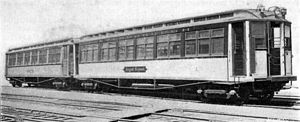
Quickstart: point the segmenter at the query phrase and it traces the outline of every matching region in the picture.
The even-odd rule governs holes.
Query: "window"
[[[194,32],[189,32],[185,33],[185,41],[186,39],[185,44],[185,55],[187,56],[192,55],[196,55],[196,31],[192,31]]]
[[[37,64],[38,58],[38,51],[37,50],[33,50],[32,52],[31,59],[31,64],[33,65]]]
[[[168,42],[164,42],[162,43],[158,43],[157,46],[157,57],[167,57],[168,55]]]
[[[30,52],[28,51],[29,52],[25,52],[24,55],[24,65],[29,65],[30,63]]]
[[[43,64],[47,63],[47,49],[40,49],[39,52],[39,64]]]
[[[255,40],[256,49],[266,49],[266,43],[264,38],[254,38]]]
[[[128,40],[123,40],[119,41],[119,60],[133,60],[134,56],[134,40],[132,39]]]
[[[273,28],[273,32],[274,38],[273,36],[274,40],[274,43],[271,45],[275,48],[280,48],[281,43],[280,40],[280,27],[275,27]]]
[[[23,53],[17,53],[17,65],[23,65],[23,57],[24,57]]]
[[[174,57],[178,57],[180,56],[181,44],[181,40],[180,42],[181,38],[181,33],[178,33],[174,34],[170,34],[169,37],[170,41],[169,39],[170,43],[169,41],[170,56]]]
[[[173,34],[169,34],[163,35],[158,36],[157,45],[157,56],[158,58],[162,57],[166,57],[170,56],[172,57],[176,56],[180,56],[180,52],[181,44],[180,39],[181,41],[181,33],[177,33]]]
[[[199,55],[209,55],[210,51],[210,31],[208,30],[202,30],[204,31],[199,31],[199,37],[198,46],[199,44],[198,51]]]
[[[59,47],[52,47],[54,48],[50,48],[49,51],[49,55],[48,62],[51,63],[60,63],[61,52],[61,48]]]
[[[286,37],[290,38],[291,34],[290,33],[290,26],[286,25],[285,26],[285,37]]]
[[[212,39],[212,52],[210,52],[214,55],[222,55],[224,51],[224,38],[216,38]]]
[[[291,32],[290,27],[289,25],[285,25],[284,32],[285,30],[284,34],[284,38],[285,36],[284,41],[284,45],[285,49],[290,50],[291,50],[292,47],[291,42],[291,34],[290,30]]]
[[[223,28],[219,28],[217,29],[205,30],[199,31],[198,40],[198,54],[201,55],[224,55],[225,50],[224,49],[224,30]]]
[[[16,53],[11,53],[13,54],[9,54],[9,66],[14,66],[16,63]]]
[[[133,60],[134,58],[134,41],[132,38],[131,40],[127,40],[126,43],[127,43],[126,46],[126,59],[129,60]]]
[[[254,42],[250,44],[253,45],[254,45],[256,49],[264,49],[268,48],[266,46],[266,43],[267,45],[265,37],[266,33],[265,35],[266,31],[266,23],[262,22],[252,22],[251,25],[251,42]]]
[[[98,61],[98,44],[86,44],[88,45],[83,45],[80,47],[81,61],[82,62],[94,62]]]
[[[137,41],[137,59],[152,59],[153,57],[153,47],[154,37],[145,37],[141,38],[138,38]]]
[[[98,61],[98,51],[99,53],[98,48],[98,44],[91,44],[90,46],[89,44],[88,51],[89,56],[90,56],[92,57],[88,58],[89,60],[87,61],[91,61],[94,62]]]
[[[125,60],[126,58],[126,40],[123,40],[119,41],[119,60]]]
[[[212,49],[211,54],[214,55],[223,55],[224,53],[224,29],[222,28],[220,29],[213,29],[211,32],[211,37]]]
[[[116,60],[116,42],[109,42],[109,60],[112,61]]]
[[[106,42],[102,44],[101,51],[101,59],[102,61],[106,61],[110,58],[109,57],[108,53],[109,55],[108,51],[108,47],[109,43],[107,42]]]

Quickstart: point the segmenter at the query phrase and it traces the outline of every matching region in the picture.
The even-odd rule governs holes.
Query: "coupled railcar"
[[[69,80],[73,71],[73,41],[70,37],[66,39],[62,39],[45,43],[40,43],[28,46],[11,49],[7,52],[6,57],[6,66],[5,75],[12,85],[21,87],[23,83],[27,83],[29,86],[34,85],[52,85],[52,82]]]
[[[63,85],[95,90],[112,89],[129,89],[162,90],[175,89],[180,88],[182,92],[193,93],[198,93],[203,99],[216,98],[237,98],[242,101],[246,101],[250,95],[263,100],[270,100],[273,96],[275,91],[281,90],[284,85],[290,81],[295,81],[297,77],[292,75],[292,56],[291,23],[285,19],[286,9],[276,7],[272,10],[256,9],[245,9],[229,11],[218,13],[155,23],[93,34],[83,36],[77,39],[73,39],[72,44],[69,45],[68,55],[68,64],[70,72],[68,78],[52,81],[54,85],[59,86]],[[10,59],[11,55],[14,57],[14,52],[10,49],[8,56],[7,78],[14,82],[28,82],[20,78],[26,79],[29,75],[14,75],[22,72],[13,71],[10,62],[16,62],[18,65],[18,56],[15,56],[17,60]],[[50,76],[51,73],[41,73],[55,79],[57,76]],[[41,77],[32,73],[31,75],[38,78]],[[47,53],[48,57],[50,61],[50,53]],[[59,61],[63,64],[63,60]]]

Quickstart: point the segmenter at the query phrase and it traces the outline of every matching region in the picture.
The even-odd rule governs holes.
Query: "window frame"
[[[85,43],[87,44],[82,44],[79,46],[80,62],[81,63],[97,62],[100,60],[99,55],[100,55],[99,52],[99,43]]]
[[[176,32],[178,33],[173,33],[158,35],[157,36],[156,50],[157,56],[158,59],[165,58],[177,58],[181,57],[182,43],[181,44],[182,38],[182,33],[180,32]],[[179,43],[179,48],[178,48],[179,50],[177,55],[171,55],[171,43]],[[161,51],[160,52],[160,48],[160,47],[164,47],[164,48],[161,48],[162,49],[164,49],[164,51],[163,52],[167,51],[166,52],[166,55],[160,55]],[[166,48],[167,46],[167,49],[166,51],[165,48],[166,50],[165,46]],[[176,36],[173,36],[174,35]],[[164,46],[161,46],[162,45]]]
[[[31,51],[25,51],[24,54],[24,65],[30,65],[31,63]],[[28,56],[25,54],[29,54],[29,56]],[[29,62],[28,59],[27,58],[29,58]],[[27,61],[28,61],[28,62],[27,63]]]
[[[22,66],[24,63],[24,52],[18,52],[16,53],[17,55],[17,60],[16,58],[17,61],[16,66]],[[20,58],[22,59],[19,59]],[[19,61],[20,61],[20,62],[19,63]]]
[[[48,59],[47,61],[48,57],[48,48],[40,48],[42,49],[38,49],[38,64],[39,64],[43,65],[48,63]],[[45,58],[45,62],[42,62],[41,64],[41,58]],[[46,54],[41,54],[42,51],[46,51],[44,53]],[[43,56],[45,57],[40,57]]]
[[[203,30],[199,30],[198,32],[197,39],[197,56],[210,56],[211,54],[211,29],[207,29]],[[203,44],[200,42],[205,40],[206,42],[208,39],[208,45],[209,45],[208,49],[208,53],[200,53],[200,44]],[[201,32],[206,32],[204,31],[208,32],[209,35],[207,36],[201,37]]]
[[[185,52],[184,53],[185,55],[185,57],[193,57],[197,56],[197,54],[198,48],[197,50],[198,45],[197,47],[198,41],[197,39],[198,31],[190,31],[188,32],[186,32],[184,33],[185,37],[184,42],[185,40],[184,46],[185,50],[184,48]],[[194,42],[194,54],[187,54],[187,48],[188,42]],[[191,38],[187,37],[187,34],[189,33],[194,33],[194,37]]]
[[[57,64],[61,63],[61,54],[62,56],[61,51],[62,47],[58,46],[54,47],[50,47],[49,49],[48,58],[48,64]]]
[[[31,50],[31,60],[30,65],[38,65],[39,63],[38,64],[39,60],[38,49],[33,49],[35,50]]]
[[[8,66],[16,66],[17,58],[17,53],[11,53],[7,56],[9,57],[8,62]],[[12,62],[13,62],[13,63],[12,64]]]
[[[136,60],[152,59],[153,59],[154,53],[154,46],[155,36],[145,36],[147,37],[142,37],[136,38]],[[142,47],[143,49],[143,56],[139,56],[139,47]],[[152,54],[150,55],[148,57],[148,54]],[[147,50],[151,49],[150,50],[150,51]],[[142,43],[140,42],[143,41]]]

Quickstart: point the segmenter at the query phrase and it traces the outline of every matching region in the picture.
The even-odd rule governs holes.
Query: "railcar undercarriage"
[[[232,102],[239,105],[248,102],[249,98],[253,97],[257,98],[260,102],[265,103],[270,102],[273,97],[275,92],[277,92],[282,89],[285,84],[290,81],[286,81],[274,82],[269,81],[249,82],[237,84],[219,84],[213,81],[193,81],[163,80],[141,79],[88,79],[80,80],[72,78],[44,78],[36,77],[32,78],[16,77],[8,78],[13,87],[17,86],[21,88],[23,83],[28,84],[28,86],[43,87],[54,88],[62,90],[82,90],[90,92],[95,92],[99,93],[104,92],[111,92],[123,94],[135,94],[151,96],[166,97],[188,99],[195,99],[200,100],[206,102],[212,102],[218,100],[223,100]]]

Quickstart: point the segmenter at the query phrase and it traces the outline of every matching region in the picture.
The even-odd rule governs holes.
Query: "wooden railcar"
[[[268,100],[273,97],[275,91],[281,90],[284,85],[290,81],[295,81],[297,77],[292,75],[292,56],[291,23],[285,19],[286,9],[276,7],[272,10],[256,9],[242,9],[223,12],[200,16],[179,19],[114,30],[82,36],[66,46],[68,61],[69,80],[55,81],[55,84],[71,84],[68,86],[75,86],[87,89],[100,90],[107,89],[129,89],[164,90],[181,88],[181,91],[189,93],[197,93],[204,98],[212,98],[221,97],[229,99],[232,98],[237,98],[242,101],[247,100],[250,95],[255,96],[263,100]],[[24,70],[10,65],[10,61],[18,63],[18,53],[15,60],[10,58],[16,54],[18,49],[8,51],[8,64],[6,77],[14,79],[32,77],[48,76],[50,78],[55,78],[63,76],[51,76],[49,72],[39,72],[42,74],[28,74],[27,64]],[[49,61],[51,59],[49,53],[47,53]],[[63,67],[63,60],[59,60]],[[57,72],[59,74],[64,74],[62,69],[61,73]],[[34,68],[38,69],[40,67],[36,66]],[[13,71],[14,68],[19,71]],[[60,59],[64,59],[63,55]]]
[[[38,85],[42,84],[47,85],[52,85],[52,82],[70,79],[70,78],[73,73],[73,41],[70,37],[66,39],[58,40],[45,43],[41,43],[12,49],[9,50],[6,55],[6,65],[5,76],[14,87],[15,85],[22,86],[22,83],[27,83],[30,85]]]

